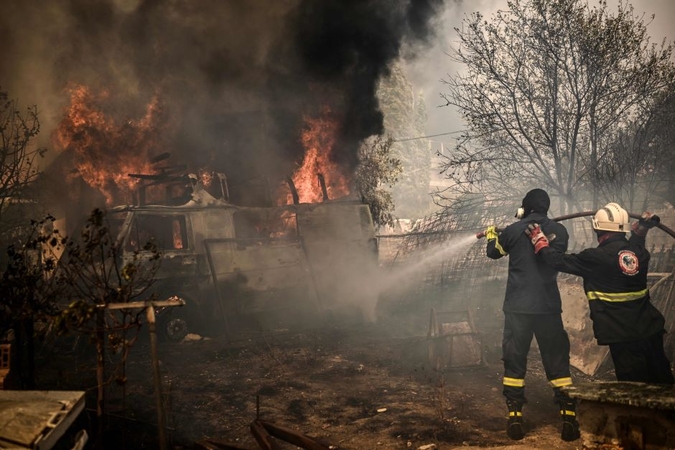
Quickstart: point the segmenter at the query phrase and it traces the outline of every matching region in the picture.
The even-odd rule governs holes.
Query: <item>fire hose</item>
[[[596,211],[584,211],[582,212],[574,213],[560,216],[552,218],[552,220],[557,222],[581,217],[591,216],[595,215]],[[670,235],[671,237],[675,238],[675,231],[661,223],[660,223],[655,226]],[[480,232],[476,233],[476,238],[480,239],[485,237],[485,230]],[[628,213],[629,217],[637,219],[641,218],[641,214]],[[501,233],[502,229],[498,228],[497,227],[496,231]]]

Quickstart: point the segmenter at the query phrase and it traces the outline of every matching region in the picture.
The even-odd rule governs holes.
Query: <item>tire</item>
[[[168,308],[169,310],[162,311],[165,313],[163,319],[161,313],[160,316],[161,320],[158,321],[158,334],[161,339],[168,342],[180,342],[186,337],[189,332],[190,326],[190,322],[188,314],[181,310],[187,306],[176,308]]]

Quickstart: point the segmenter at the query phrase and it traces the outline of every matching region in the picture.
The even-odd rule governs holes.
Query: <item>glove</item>
[[[640,236],[644,236],[647,234],[648,230],[656,226],[660,223],[660,216],[656,215],[649,212],[643,212],[638,222],[633,223],[632,227],[632,231],[636,234]]]
[[[549,239],[545,235],[538,224],[529,224],[527,229],[525,231],[534,247],[535,254],[537,254],[542,248],[549,247]]]
[[[648,212],[644,212],[638,222],[639,226],[641,226],[645,228],[650,229],[656,226],[660,223],[660,217],[657,215]]]
[[[492,225],[487,228],[484,233],[486,239],[489,240],[497,239],[498,238],[498,234],[496,228],[496,226]]]

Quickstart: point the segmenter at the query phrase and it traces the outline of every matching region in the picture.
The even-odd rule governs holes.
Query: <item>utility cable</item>
[[[448,135],[457,134],[463,132],[461,131],[452,131],[454,132],[449,132],[431,135],[422,136],[406,138],[394,139],[394,142],[399,142],[415,140],[429,138]]]

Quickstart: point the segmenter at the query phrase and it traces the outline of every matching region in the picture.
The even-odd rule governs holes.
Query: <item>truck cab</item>
[[[152,289],[159,299],[177,295],[186,301],[186,306],[159,312],[160,335],[171,341],[181,341],[189,332],[237,335],[250,331],[285,329],[295,326],[310,325],[318,319],[347,310],[361,309],[364,315],[372,315],[377,295],[363,288],[377,270],[377,244],[373,223],[368,206],[356,201],[332,201],[310,204],[295,204],[272,207],[241,207],[202,194],[179,206],[150,205],[117,207],[110,212],[119,227],[118,244],[122,251],[122,260],[129,260],[136,251],[143,255],[143,245],[150,241],[155,242],[162,259]]]

